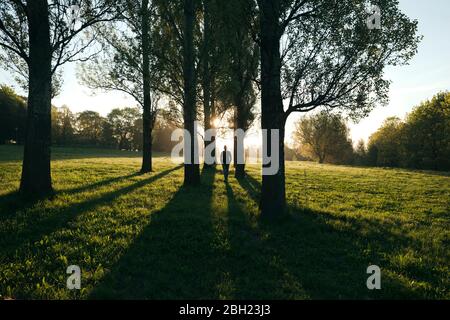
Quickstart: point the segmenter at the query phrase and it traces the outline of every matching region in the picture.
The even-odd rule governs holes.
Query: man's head
[[[224,147],[224,151],[227,151],[227,146],[225,145]]]

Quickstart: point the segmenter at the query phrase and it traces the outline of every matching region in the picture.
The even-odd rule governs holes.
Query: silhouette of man
[[[225,177],[225,182],[228,182],[229,169],[231,161],[231,152],[227,151],[227,147],[225,144],[224,149],[224,150],[221,154],[221,161],[223,169],[224,179]]]

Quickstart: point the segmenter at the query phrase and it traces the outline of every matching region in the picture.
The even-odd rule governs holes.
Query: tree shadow
[[[181,168],[180,165],[154,175],[127,186],[107,193],[95,198],[68,206],[58,210],[54,210],[50,216],[46,215],[46,211],[45,207],[33,208],[34,203],[27,203],[31,207],[24,208],[30,210],[30,213],[25,213],[19,217],[13,217],[18,220],[16,223],[21,225],[21,230],[12,234],[8,231],[0,233],[2,252],[6,256],[15,252],[25,245],[39,240],[44,236],[67,226],[69,222],[73,220],[78,216],[96,207],[110,203],[118,197],[129,193],[146,185],[154,182]]]
[[[50,196],[42,196],[38,197],[30,195],[22,195],[18,190],[4,195],[0,195],[0,222],[6,219],[13,217],[19,211],[26,210],[31,208],[41,201],[54,199],[59,194],[70,194],[68,195],[78,194],[86,192],[115,183],[142,175],[142,173],[138,172],[132,174],[105,179],[89,185],[83,185],[79,187],[68,189],[55,190]]]
[[[210,271],[219,269],[212,245],[213,233],[211,224],[208,218],[211,208],[211,200],[216,171],[211,169],[201,171],[201,185],[196,187],[181,186],[166,206],[161,210],[152,214],[149,223],[120,258],[112,267],[110,271],[93,290],[89,298],[100,299],[207,299],[214,295],[216,279],[215,273]]]
[[[39,201],[51,198],[54,196],[48,197],[35,197],[25,196],[21,195],[19,191],[16,191],[0,196],[0,222],[7,219],[12,217],[19,211],[24,210],[28,208],[31,208],[39,202]]]
[[[134,173],[128,175],[115,177],[99,181],[95,183],[89,185],[85,185],[78,187],[70,189],[66,189],[58,190],[57,193],[73,194],[86,192],[101,187],[128,179],[143,175],[142,173],[138,172]]]
[[[264,221],[251,222],[248,218],[249,224],[254,226],[252,232],[248,231],[247,242],[253,241],[254,247],[251,252],[259,252],[272,257],[271,264],[285,278],[285,290],[280,291],[280,285],[273,285],[271,298],[298,298],[297,292],[303,292],[304,296],[314,299],[337,299],[420,298],[427,297],[427,291],[413,290],[400,281],[404,276],[392,275],[399,270],[391,265],[388,256],[408,247],[420,247],[420,244],[402,234],[395,234],[385,225],[374,220],[332,215],[327,212],[291,207],[289,216],[275,223]],[[418,269],[412,270],[406,275],[417,281],[427,281],[437,288],[444,274],[435,271],[432,266],[425,265]],[[367,279],[366,268],[371,265],[381,266],[383,277],[383,290],[368,290],[366,284]],[[253,178],[238,182],[251,198],[260,187],[259,182]],[[229,187],[228,194],[230,201],[244,206],[233,196],[233,192]],[[245,286],[238,289],[244,293],[250,291],[247,283],[240,281]],[[242,215],[242,210],[234,209],[229,213]],[[249,268],[254,269],[258,267],[253,263]],[[246,299],[253,297],[245,294]],[[239,243],[246,242],[243,238]]]
[[[227,270],[229,270],[231,282],[233,284],[232,299],[261,299],[265,300],[276,299],[293,299],[308,298],[308,293],[304,291],[298,280],[293,278],[292,274],[280,263],[278,254],[273,247],[267,245],[267,241],[264,240],[254,218],[245,213],[245,209],[236,197],[231,186],[227,184],[226,189],[228,201],[228,206],[227,210],[230,248],[226,264]]]
[[[242,188],[244,188],[253,201],[259,205],[260,201],[260,186],[261,186],[260,182],[247,173],[246,173],[244,177],[240,178],[237,179],[238,183],[240,184]]]

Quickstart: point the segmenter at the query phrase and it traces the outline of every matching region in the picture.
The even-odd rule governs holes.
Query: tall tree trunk
[[[286,201],[285,188],[284,151],[284,132],[285,120],[281,90],[281,68],[280,45],[280,0],[261,0],[260,5],[261,19],[260,23],[261,31],[261,76],[262,84],[261,88],[262,128],[267,130],[269,137],[268,139],[269,143],[263,145],[263,150],[265,154],[272,155],[277,150],[271,150],[270,137],[272,128],[279,131],[278,155],[280,167],[277,174],[273,175],[263,175],[262,180],[261,201],[260,206],[262,218],[277,218],[285,212]]]
[[[211,93],[210,97],[211,97],[210,101],[211,119],[216,119],[217,117],[215,105],[215,96],[214,94],[215,90],[214,86],[214,82],[212,82],[211,85]],[[216,158],[216,136],[214,135],[211,140],[211,145],[213,145],[213,150],[212,155],[215,160]],[[211,128],[215,130],[217,129],[215,126],[214,122],[212,123],[211,124]]]
[[[184,185],[198,185],[200,182],[200,172],[198,163],[194,163],[198,157],[196,145],[197,133],[195,129],[196,103],[196,88],[195,81],[193,36],[195,13],[194,0],[184,0],[184,33],[183,37],[184,41],[183,48],[183,59],[184,89],[184,104],[183,108],[184,118],[184,127],[190,135],[191,141],[190,150],[185,150],[190,158],[190,163],[185,163],[184,168]]]
[[[235,140],[234,144],[235,152],[235,177],[239,179],[245,177],[245,155],[244,141],[236,138],[236,135],[234,139]],[[245,121],[243,112],[244,108],[243,102],[241,98],[239,98],[236,104],[236,113],[235,130],[240,129],[246,131],[247,127]],[[242,150],[244,153],[243,155],[244,163],[238,163],[237,160],[238,159],[237,154],[237,150]]]
[[[39,195],[46,195],[52,193],[51,168],[50,164],[51,156],[51,64],[52,56],[50,40],[48,4],[46,0],[27,0],[28,14],[29,42],[29,85],[27,119],[27,124],[20,192],[24,194]]]
[[[202,56],[203,60],[202,72],[203,70],[202,82],[203,96],[204,118],[204,127],[205,131],[206,131],[212,128],[212,96],[211,83],[212,79],[211,75],[209,53],[210,48],[211,32],[211,16],[210,12],[209,7],[210,0],[204,0],[204,21],[203,44],[203,52]],[[211,144],[215,143],[215,137],[210,141],[204,140],[204,146],[205,150]],[[204,166],[208,166],[206,162]]]
[[[233,165],[235,169],[237,166],[237,152],[238,140],[235,134],[234,133],[233,142]],[[233,126],[234,130],[237,130],[238,128],[237,122],[238,112],[236,105],[233,110]]]
[[[152,171],[152,129],[153,125],[151,108],[152,108],[150,81],[150,44],[149,7],[149,0],[142,0],[142,38],[143,72],[143,93],[144,97],[143,106],[143,155],[141,173],[147,173]]]

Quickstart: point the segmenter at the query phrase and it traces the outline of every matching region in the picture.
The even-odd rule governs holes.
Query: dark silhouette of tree
[[[261,214],[262,218],[273,218],[282,215],[286,204],[284,154],[285,122],[292,112],[307,112],[319,107],[338,109],[348,113],[354,118],[364,117],[379,102],[386,103],[389,83],[383,79],[383,70],[386,65],[398,65],[407,61],[415,54],[420,38],[416,36],[418,22],[412,21],[398,10],[398,1],[390,0],[378,3],[382,13],[382,29],[370,30],[367,25],[369,14],[365,11],[369,1],[323,0],[318,1],[300,0],[283,1],[279,0],[258,0],[260,27],[256,40],[260,44],[261,56],[261,113],[262,129],[266,129],[270,135],[273,129],[279,131],[279,143],[276,150],[271,150],[270,144],[263,146],[266,154],[271,155],[277,151],[281,168],[276,175],[264,175],[262,179]]]
[[[155,56],[155,88],[159,93],[164,95],[171,101],[169,109],[165,114],[176,120],[182,116],[184,129],[191,135],[186,139],[197,139],[197,134],[194,129],[198,114],[197,104],[198,98],[197,90],[198,76],[201,64],[199,57],[201,38],[199,19],[200,3],[193,0],[165,1],[154,1],[158,18],[155,24],[155,31],[153,35],[153,52]],[[198,148],[194,148],[194,141],[192,141],[190,150],[185,150],[185,155],[189,159],[184,166],[184,185],[196,185],[200,183],[200,173],[198,161]]]
[[[52,186],[50,170],[51,118],[52,78],[60,66],[68,62],[88,58],[81,55],[91,44],[94,40],[95,34],[87,41],[77,40],[80,33],[99,22],[113,18],[111,0],[81,0],[77,2],[79,10],[75,10],[70,0],[5,0],[0,3],[0,45],[26,64],[28,80],[28,101],[25,146],[20,191],[25,194],[44,195],[52,193]]]
[[[230,105],[233,110],[232,121],[234,130],[240,129],[247,132],[255,119],[255,108],[257,93],[255,88],[254,81],[257,77],[259,61],[259,46],[253,41],[252,32],[254,27],[253,23],[253,16],[255,12],[255,5],[253,1],[244,0],[246,1],[231,0],[233,1],[222,2],[220,7],[223,42],[224,57],[223,62],[221,87],[222,97],[226,105]],[[245,174],[245,163],[238,163],[238,150],[245,150],[243,141],[234,137],[234,156],[235,176],[241,179]],[[245,156],[241,155],[244,160]]]
[[[217,70],[217,61],[220,61],[217,56],[218,39],[220,39],[217,28],[217,2],[216,0],[203,0],[203,32],[201,78],[203,104],[204,126],[205,131],[213,129],[214,125],[214,120],[216,116],[215,103],[215,81]],[[210,145],[215,143],[215,136],[213,136],[211,140],[207,139],[204,139],[204,145],[205,149]]]
[[[119,8],[120,14],[118,19],[106,25],[104,24],[98,26],[99,41],[102,46],[103,54],[83,66],[79,76],[84,84],[94,90],[101,89],[106,91],[115,90],[124,92],[134,98],[143,110],[142,122],[143,155],[141,172],[146,173],[152,171],[152,133],[157,113],[157,103],[152,103],[151,94],[152,84],[151,67],[152,53],[151,44],[152,20],[154,8],[149,0],[120,0],[114,5]]]
[[[183,113],[185,130],[190,134],[191,139],[190,150],[184,150],[190,159],[190,163],[185,163],[184,168],[184,185],[196,185],[200,183],[200,173],[198,161],[198,151],[196,147],[197,134],[194,123],[196,119],[196,88],[194,36],[195,13],[196,11],[194,0],[183,0],[183,7],[184,18],[183,23],[183,33],[182,37],[183,41],[183,45],[182,49],[183,55],[183,73],[184,95]]]

